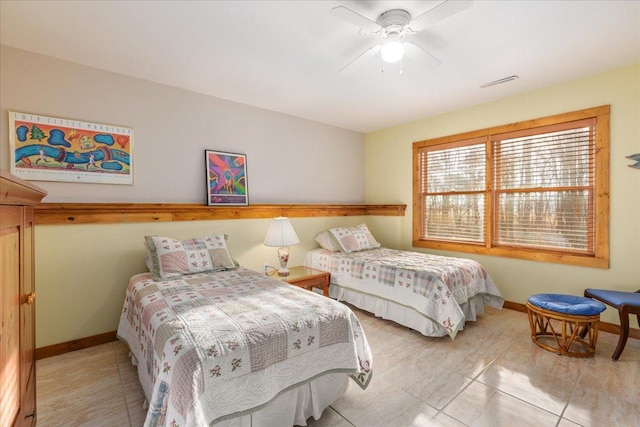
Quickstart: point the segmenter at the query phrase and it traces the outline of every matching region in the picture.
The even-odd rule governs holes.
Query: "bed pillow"
[[[145,236],[145,242],[150,260],[150,270],[155,280],[166,280],[186,274],[234,269],[238,266],[231,256],[226,245],[227,236],[222,233],[184,240],[177,240],[172,238],[157,236]]]
[[[335,238],[340,246],[340,248],[344,253],[348,253],[365,250],[377,248],[381,246],[375,239],[368,229],[367,225],[363,223],[353,227],[348,227],[332,228],[329,231]]]
[[[320,244],[323,249],[335,252],[341,251],[341,246],[332,234],[328,231],[325,231],[316,236],[315,241]]]

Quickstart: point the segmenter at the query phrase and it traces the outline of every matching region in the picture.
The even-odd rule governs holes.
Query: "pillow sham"
[[[333,235],[329,231],[325,231],[316,236],[315,241],[319,243],[322,248],[330,251],[337,252],[341,251],[340,245]]]
[[[172,238],[157,236],[145,236],[145,243],[149,257],[150,270],[155,280],[164,280],[174,278],[186,274],[234,269],[238,267],[237,263],[232,258],[226,245],[227,236],[223,234],[214,234],[185,240],[177,240]]]
[[[368,229],[367,225],[363,223],[353,227],[345,227],[333,228],[328,231],[335,237],[341,249],[344,253],[349,253],[364,250],[378,248],[381,246],[375,239]]]

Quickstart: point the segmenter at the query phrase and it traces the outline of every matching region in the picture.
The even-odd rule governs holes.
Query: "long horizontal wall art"
[[[114,184],[133,184],[133,165],[132,161],[133,143],[133,129],[122,126],[98,123],[20,112],[9,111],[9,134],[11,173],[18,177],[29,180]]]

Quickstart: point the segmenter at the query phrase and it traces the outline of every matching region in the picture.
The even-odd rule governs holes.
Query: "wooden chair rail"
[[[367,215],[388,216],[404,216],[407,205],[326,204],[288,204],[284,205],[268,204],[261,204],[245,206],[232,206],[218,207],[195,204],[148,204],[114,203],[43,203],[35,208],[35,221],[37,225],[113,223],[157,222],[210,220],[273,218],[279,216],[286,216],[291,218],[306,217],[361,216]]]

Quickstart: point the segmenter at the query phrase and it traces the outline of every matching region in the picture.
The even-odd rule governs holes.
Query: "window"
[[[413,246],[608,268],[609,176],[609,105],[580,111],[420,142],[413,143],[414,180]]]

